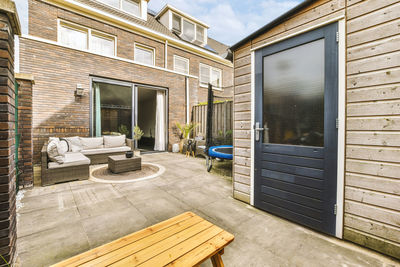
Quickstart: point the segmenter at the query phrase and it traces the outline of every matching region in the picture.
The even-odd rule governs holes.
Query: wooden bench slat
[[[142,250],[148,247],[153,246],[157,243],[182,231],[189,228],[194,226],[199,223],[205,220],[198,216],[195,216],[185,220],[177,223],[161,230],[155,233],[118,249],[105,254],[82,265],[80,265],[81,267],[94,266],[106,266],[126,257]],[[105,249],[108,250],[107,246]]]
[[[179,267],[194,266],[199,265],[209,258],[220,252],[223,248],[234,240],[234,236],[226,231],[223,231],[211,239],[190,251],[166,266],[175,267]]]
[[[205,242],[222,232],[224,230],[214,225],[213,226],[204,231],[201,232],[179,244],[167,250],[162,253],[139,265],[139,266],[143,267],[147,266],[151,267],[152,266],[164,266],[168,264],[178,258],[197,247],[200,244]]]
[[[131,243],[139,240],[154,233],[169,227],[179,222],[190,219],[197,215],[191,212],[186,212],[177,216],[164,221],[152,226],[131,234],[111,242],[88,251],[73,257],[51,266],[55,267],[78,266],[89,261],[118,249]]]
[[[181,247],[183,243],[185,248],[200,237],[209,239],[213,236],[209,236],[211,232],[214,236],[223,230],[219,228],[207,221],[203,221],[198,224],[160,242],[153,246],[143,250],[128,257],[110,266],[138,266],[145,263],[145,266],[163,266],[169,263],[171,261],[161,261],[166,257],[173,257],[172,261],[177,257],[170,253],[175,250],[173,248]],[[165,262],[162,264],[159,262]]]

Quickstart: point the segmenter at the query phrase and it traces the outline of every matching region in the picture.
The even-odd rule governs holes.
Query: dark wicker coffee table
[[[137,157],[137,156],[130,158],[126,158],[126,156],[124,155],[118,155],[114,156],[109,156],[108,159],[108,167],[112,173],[119,173],[138,170],[141,170],[141,157]]]

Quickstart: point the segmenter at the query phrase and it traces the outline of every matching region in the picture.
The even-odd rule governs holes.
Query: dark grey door
[[[325,233],[335,235],[335,214],[337,175],[337,124],[338,50],[336,38],[337,24],[335,23],[269,46],[257,51],[255,55],[255,128],[255,171],[254,194],[256,207]]]

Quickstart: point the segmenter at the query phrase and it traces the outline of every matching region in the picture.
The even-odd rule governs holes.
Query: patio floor
[[[166,169],[165,173],[154,179],[126,184],[102,184],[89,181],[67,183],[48,187],[38,187],[25,191],[18,210],[18,238],[17,243],[20,266],[47,266],[184,212],[192,211],[235,235],[235,241],[225,249],[223,259],[226,266],[322,266],[394,266],[398,264],[390,259],[374,252],[340,240],[320,234],[254,208],[232,198],[232,185],[230,181],[220,176],[206,173],[203,159],[188,159],[178,154],[163,153],[159,154],[144,155],[142,160],[163,165]],[[208,261],[203,266],[212,266]]]

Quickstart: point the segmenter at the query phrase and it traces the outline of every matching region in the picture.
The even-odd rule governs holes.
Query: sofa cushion
[[[53,139],[48,143],[47,148],[47,154],[50,161],[56,162],[60,164],[62,164],[64,161],[64,156],[58,151],[61,150],[60,141],[56,139]]]
[[[82,144],[80,138],[81,137],[76,136],[74,137],[66,137],[65,140],[67,140],[69,147],[69,152],[80,152],[82,149]]]
[[[64,159],[64,163],[51,162],[48,164],[48,168],[51,169],[68,167],[85,165],[89,165],[90,163],[90,159],[85,156],[81,153],[77,152],[69,152],[65,154]]]
[[[121,147],[126,145],[126,135],[123,135],[119,136],[103,136],[104,140],[104,148],[108,148]]]
[[[81,153],[83,153],[85,155],[94,155],[111,153],[115,153],[122,152],[131,151],[131,148],[127,146],[121,146],[123,147],[105,148],[94,149],[82,150]]]
[[[94,149],[101,148],[105,147],[103,145],[103,137],[96,137],[86,138],[80,137],[80,139],[82,146],[83,150]]]

